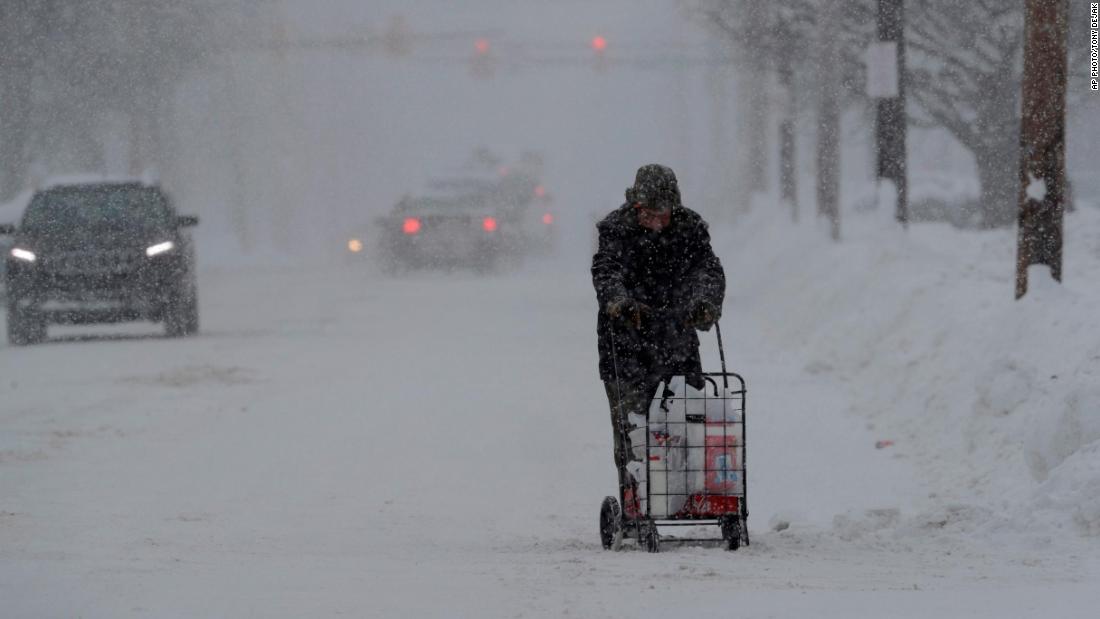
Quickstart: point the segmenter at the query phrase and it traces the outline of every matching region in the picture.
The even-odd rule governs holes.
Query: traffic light
[[[486,78],[492,77],[494,70],[494,63],[491,51],[491,45],[489,39],[484,37],[478,37],[474,43],[474,53],[471,59],[471,72],[475,77]]]
[[[590,42],[590,46],[595,54],[595,68],[598,72],[602,72],[606,70],[607,64],[605,53],[607,48],[607,39],[601,35],[594,35]]]

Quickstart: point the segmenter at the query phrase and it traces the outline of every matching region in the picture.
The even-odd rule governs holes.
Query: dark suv
[[[14,241],[6,256],[7,328],[9,343],[16,345],[32,344],[45,339],[49,323],[78,324],[147,320],[164,322],[168,336],[186,336],[198,331],[198,313],[192,242],[186,228],[198,224],[197,216],[178,216],[166,195],[157,187],[137,182],[116,182],[58,186],[36,192],[28,206],[18,227],[0,224],[0,234],[14,235]]]

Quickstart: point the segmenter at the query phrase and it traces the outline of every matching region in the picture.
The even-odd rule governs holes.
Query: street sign
[[[865,58],[867,70],[867,95],[874,98],[894,98],[899,96],[898,77],[897,44],[893,41],[872,42],[867,48]]]

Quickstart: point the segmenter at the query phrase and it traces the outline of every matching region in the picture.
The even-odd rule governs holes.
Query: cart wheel
[[[623,534],[621,511],[618,501],[615,497],[609,496],[603,500],[600,511],[600,536],[602,545],[605,550],[613,549],[618,550],[621,545]]]
[[[660,551],[660,537],[655,524],[649,524],[642,534],[642,541],[647,552],[656,553]]]
[[[722,519],[721,525],[722,537],[726,542],[728,551],[735,551],[739,549],[742,539],[742,529],[739,517],[735,516],[728,516]]]

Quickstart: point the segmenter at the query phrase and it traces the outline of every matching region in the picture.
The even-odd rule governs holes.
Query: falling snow
[[[1100,299],[1100,100],[1087,93],[1088,1],[1069,0],[1065,132],[1064,158],[1065,176],[1030,174],[1021,192],[1021,136],[1028,2],[905,1],[903,45],[879,42],[878,10],[893,1],[615,0],[584,2],[397,0],[96,0],[69,2],[0,1],[0,614],[14,617],[562,617],[1092,617],[1100,601],[1100,332],[1094,322]],[[599,221],[620,206],[639,166],[653,161],[675,169],[684,206],[699,214],[726,281],[721,307],[725,363],[746,379],[745,440],[751,545],[730,553],[716,543],[673,544],[672,536],[718,537],[717,526],[665,531],[660,553],[602,550],[595,520],[602,499],[617,492],[597,333],[599,302],[590,277]],[[1027,265],[1028,295],[1013,300],[1021,196],[1043,203],[1064,189],[1064,260],[1057,280],[1049,264]],[[879,176],[876,127],[905,126],[904,163],[904,185]],[[705,370],[722,364],[713,329],[698,333]],[[908,225],[896,221],[905,189]]]

